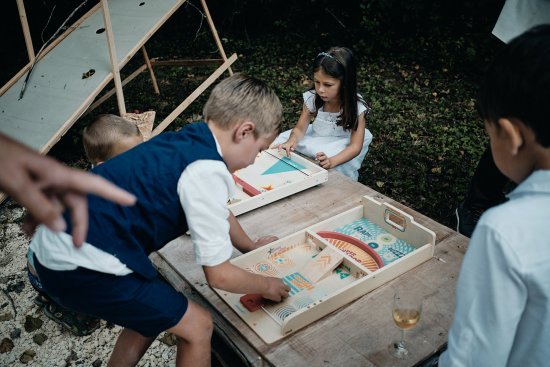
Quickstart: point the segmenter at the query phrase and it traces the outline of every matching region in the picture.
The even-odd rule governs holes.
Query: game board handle
[[[390,208],[386,207],[385,211],[384,212],[384,221],[391,226],[400,231],[403,232],[405,231],[407,224],[407,220],[404,214]]]

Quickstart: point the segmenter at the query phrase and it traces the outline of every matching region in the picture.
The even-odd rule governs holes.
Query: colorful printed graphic
[[[306,169],[306,167],[296,162],[285,156],[281,158],[276,162],[269,168],[262,173],[262,175],[277,174],[285,172],[291,172],[297,170],[302,170]]]
[[[389,233],[384,229],[365,218],[362,218],[349,224],[333,229],[333,231],[342,233],[354,237],[367,244],[379,254],[385,265],[390,263],[414,251],[415,247]]]
[[[289,286],[291,290],[287,299],[280,303],[268,303],[261,307],[276,322],[281,323],[291,314],[314,303],[351,283],[356,280],[343,266],[336,268],[332,274],[315,283],[311,283],[301,272],[302,268],[312,259],[317,257],[320,251],[315,245],[309,242],[298,243],[267,249],[265,257],[268,261],[261,261],[247,267],[246,270],[258,274],[281,277],[283,282]]]

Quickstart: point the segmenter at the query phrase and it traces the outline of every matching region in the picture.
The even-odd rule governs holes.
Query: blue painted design
[[[415,247],[408,243],[394,236],[381,227],[365,218],[362,218],[346,225],[334,229],[334,231],[354,237],[366,243],[378,253],[386,265],[408,254],[415,250]]]
[[[298,170],[302,170],[306,168],[306,167],[292,160],[287,157],[281,157],[278,161],[265,171],[261,174],[263,175],[276,174]]]

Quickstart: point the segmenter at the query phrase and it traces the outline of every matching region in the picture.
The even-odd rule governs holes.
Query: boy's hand
[[[289,295],[290,287],[284,283],[280,278],[270,277],[266,277],[265,279],[268,283],[268,287],[266,293],[262,293],[262,296],[267,299],[274,301],[279,302],[288,297]]]
[[[319,164],[322,168],[327,169],[333,168],[329,157],[323,152],[320,152],[316,154],[316,159],[319,163]]]
[[[254,242],[254,248],[258,248],[263,246],[274,241],[278,240],[278,236],[268,235],[267,236],[263,236],[258,239]]]

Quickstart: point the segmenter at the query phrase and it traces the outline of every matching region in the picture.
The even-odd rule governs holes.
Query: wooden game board
[[[325,169],[294,153],[288,158],[285,153],[281,153],[274,149],[269,149],[260,153],[253,164],[234,173],[236,188],[234,197],[230,200],[229,208],[236,216],[322,183],[326,182],[328,178],[328,173]]]
[[[432,257],[435,243],[435,234],[430,230],[416,223],[412,217],[387,203],[381,203],[365,195],[361,205],[310,227],[231,260],[232,263],[250,272],[270,276],[280,277],[291,289],[289,298],[280,303],[265,301],[257,311],[250,312],[240,300],[243,295],[214,289],[223,300],[267,343],[273,343],[356,299],[409,270]],[[302,274],[303,268],[327,246],[343,254],[343,261],[335,270],[317,282],[312,282]],[[365,255],[358,256],[359,250],[372,255],[372,259],[379,258],[374,268],[365,262]],[[334,244],[333,238],[340,240],[345,239],[347,244]],[[351,248],[356,241],[360,241],[361,245]],[[334,235],[335,231],[343,236]]]

